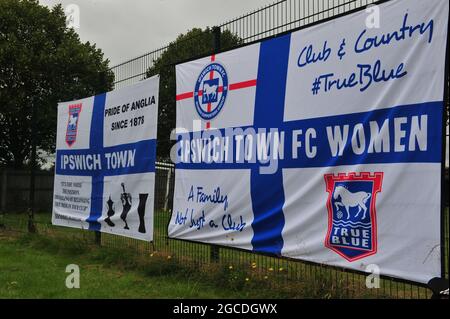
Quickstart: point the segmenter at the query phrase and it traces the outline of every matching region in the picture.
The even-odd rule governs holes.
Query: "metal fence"
[[[264,256],[223,247],[219,248],[196,243],[173,240],[167,238],[167,224],[170,217],[170,209],[155,212],[155,226],[154,249],[166,251],[178,258],[198,263],[206,263],[237,264],[241,267],[257,266],[263,275],[282,269],[284,280],[308,280],[317,283],[320,289],[342,293],[332,293],[333,296],[339,295],[348,297],[361,296],[382,296],[402,298],[419,298],[428,297],[428,291],[419,285],[412,283],[402,282],[389,278],[382,280],[380,289],[368,290],[365,285],[366,275],[321,265]],[[240,39],[241,44],[249,43],[321,21],[346,12],[366,6],[375,2],[370,0],[282,0],[216,26],[222,33],[228,31]],[[123,63],[112,68],[115,75],[115,88],[135,83],[145,78],[147,70],[152,67],[168,48],[180,44],[174,42],[163,47]],[[122,245],[131,240],[113,236],[103,237],[103,244]],[[199,49],[192,54],[192,58],[212,53],[217,44],[211,43],[210,49]],[[200,40],[195,36],[182,40],[195,42]],[[448,257],[448,218],[446,224],[447,245],[446,252]],[[180,61],[169,61],[167,67],[171,67]],[[448,278],[448,263],[445,271]],[[221,49],[232,49],[222,46]]]
[[[30,187],[30,171],[22,170],[0,169],[0,212],[5,212],[12,213],[25,211],[30,207],[29,203]],[[45,212],[50,212],[52,208],[53,187],[54,177],[53,172],[40,171],[42,172],[36,172],[35,195],[35,207],[36,211]]]

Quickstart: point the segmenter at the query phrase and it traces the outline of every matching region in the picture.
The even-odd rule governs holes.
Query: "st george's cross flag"
[[[159,84],[159,75],[128,87],[76,101],[59,103],[58,108],[58,119],[56,153],[54,193],[52,223],[56,225],[100,231],[148,241],[153,240],[153,221],[156,145]]]
[[[177,113],[176,176],[173,213],[168,227],[169,237],[231,247],[368,272],[376,265],[382,274],[424,283],[441,274],[441,180],[445,68],[449,5],[447,0],[394,0],[379,5],[380,26],[375,26],[368,12],[362,10],[288,34],[197,60],[177,65]]]

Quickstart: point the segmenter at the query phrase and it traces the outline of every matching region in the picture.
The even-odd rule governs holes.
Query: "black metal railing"
[[[257,269],[258,275],[275,281],[307,281],[315,286],[310,296],[327,297],[384,297],[407,298],[426,298],[430,296],[428,290],[420,285],[395,280],[391,278],[382,278],[380,289],[366,289],[366,275],[328,266],[265,256],[223,247],[218,251],[219,255],[212,258],[211,247],[203,244],[169,239],[167,235],[167,225],[171,214],[174,174],[174,169],[170,165],[157,170],[156,181],[156,207],[165,207],[155,211],[155,223],[154,240],[152,245],[128,238],[111,235],[102,235],[102,245],[135,247],[140,252],[160,251],[184,261],[198,264],[215,263],[248,269]],[[321,21],[346,12],[371,4],[376,1],[366,0],[283,0],[264,7],[237,18],[218,25],[221,32],[230,32],[244,43],[249,43]],[[171,45],[178,45],[173,42],[165,46],[115,66],[111,68],[115,75],[115,87],[118,88],[138,82],[146,77],[147,72]],[[446,255],[442,257],[448,259],[448,209],[446,219]],[[198,41],[197,37],[183,39],[183,41]],[[206,53],[199,50],[192,58]],[[180,61],[168,61],[167,63],[174,64]],[[448,262],[445,270],[448,278]],[[226,46],[221,49],[231,49]]]
[[[366,6],[375,2],[372,0],[283,0],[264,7],[237,18],[218,25],[222,33],[228,31],[242,40],[243,44],[259,40],[327,19],[340,14],[359,8]],[[175,41],[165,46],[122,63],[111,68],[115,75],[115,89],[135,83],[145,78],[147,70],[153,66],[155,62]],[[196,42],[196,36],[182,40]],[[198,51],[192,57],[205,54],[205,52]],[[170,63],[176,63],[180,61],[170,61]],[[222,49],[230,49],[227,47],[222,47]]]

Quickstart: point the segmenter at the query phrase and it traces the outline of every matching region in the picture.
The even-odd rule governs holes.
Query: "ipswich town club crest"
[[[379,172],[373,174],[369,173],[354,173],[333,175],[331,174],[325,175],[326,189],[328,193],[327,207],[328,211],[328,229],[325,241],[325,246],[334,251],[350,262],[375,254],[377,250],[376,196],[382,189],[383,173]]]
[[[224,106],[229,88],[228,85],[228,77],[225,68],[220,64],[215,61],[204,68],[197,79],[194,91],[194,101],[196,110],[202,119],[206,120],[210,120],[216,117],[220,112]]]
[[[69,147],[71,147],[76,141],[78,127],[79,117],[81,112],[82,106],[82,104],[75,104],[73,105],[69,105],[69,116],[66,133],[66,142]]]

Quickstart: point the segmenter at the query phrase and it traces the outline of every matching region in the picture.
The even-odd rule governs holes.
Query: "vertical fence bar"
[[[28,223],[28,231],[31,233],[36,233],[36,228],[34,223],[35,205],[35,181],[36,167],[37,145],[36,136],[38,135],[37,128],[37,113],[35,103],[33,100],[31,106],[32,110],[31,119],[31,148],[30,171],[29,198]]]
[[[8,185],[8,172],[5,168],[2,172],[2,178],[1,176],[2,183],[1,181],[1,186],[0,203],[1,201],[0,210],[3,213],[7,212],[6,211],[7,193]]]
[[[441,252],[441,277],[445,278],[447,272],[445,267],[448,267],[448,256],[446,256],[448,241],[446,238],[446,225],[448,225],[448,221],[446,221],[446,204],[446,196],[448,196],[448,182],[445,181],[447,152],[447,128],[448,116],[447,112],[450,107],[450,62],[448,57],[446,58],[445,73],[444,104],[442,131],[443,140],[442,143],[442,147],[441,182]],[[448,55],[450,51],[450,22],[447,27],[447,46],[446,51]]]

